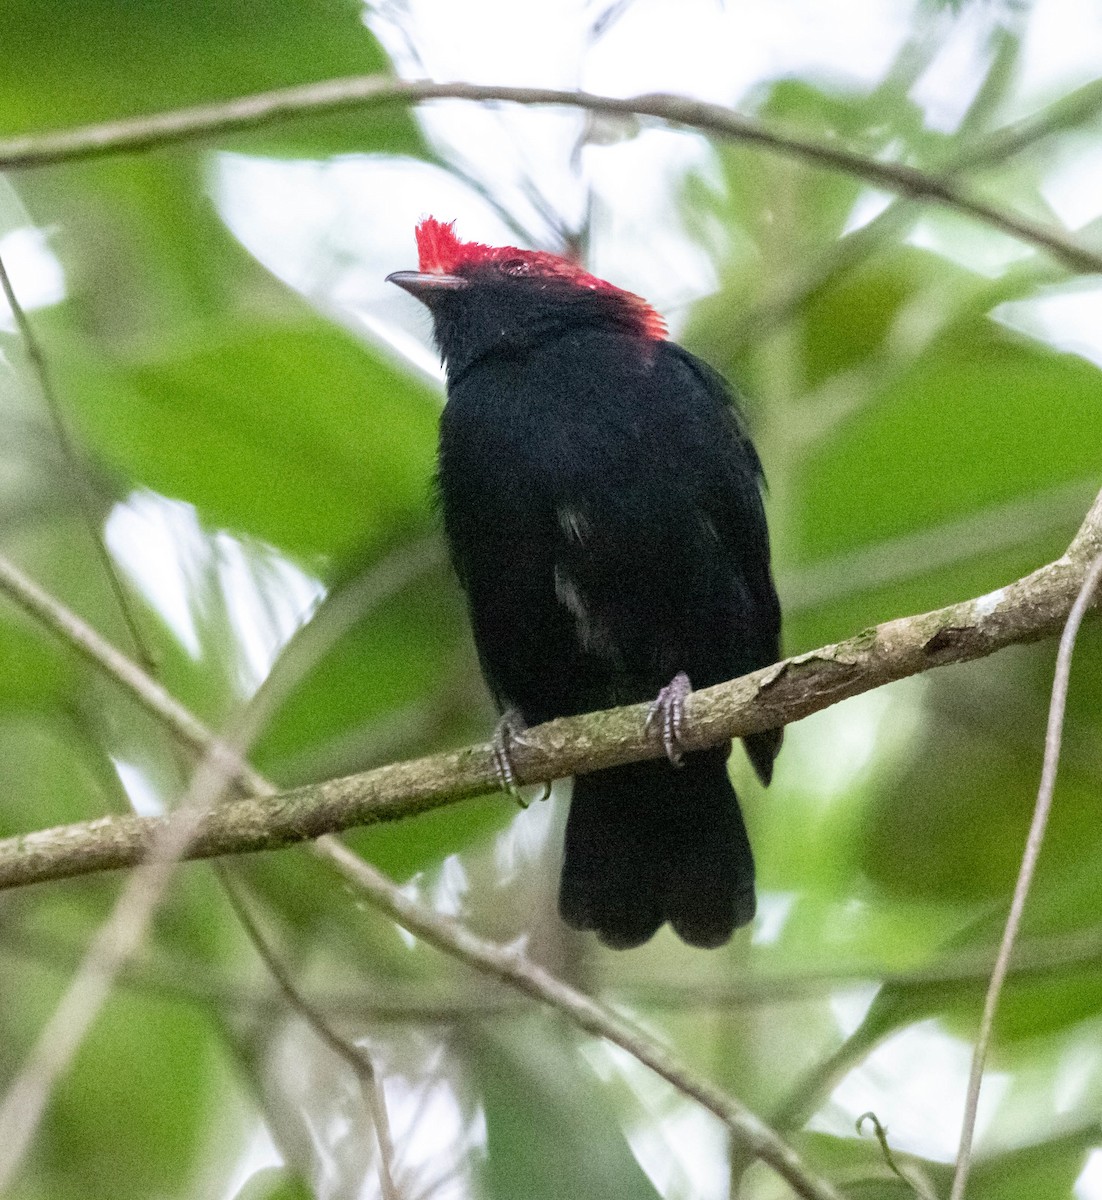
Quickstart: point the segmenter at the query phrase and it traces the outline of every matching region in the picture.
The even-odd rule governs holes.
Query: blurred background
[[[1063,551],[1102,481],[1102,287],[994,227],[876,190],[854,177],[649,122],[548,109],[438,102],[317,117],[165,150],[12,173],[0,181],[0,253],[41,343],[76,459],[67,454],[24,343],[0,300],[0,549],[132,655],[152,661],[168,688],[214,726],[225,728],[266,678],[281,701],[253,757],[281,785],[318,780],[486,738],[494,722],[436,527],[430,487],[442,386],[425,311],[382,279],[415,263],[413,224],[432,213],[470,239],[566,250],[663,311],[675,336],[735,381],[764,461],[788,653],[996,588]],[[732,765],[757,854],[761,897],[756,925],[719,952],[691,951],[665,930],[643,950],[614,954],[559,924],[554,900],[568,784],[524,810],[497,794],[347,839],[416,895],[621,1008],[779,1128],[849,1196],[912,1196],[854,1120],[875,1110],[901,1163],[946,1195],[975,1027],[1038,782],[1054,645],[1048,642],[877,690],[792,727],[767,794],[736,751]],[[955,176],[964,190],[1102,247],[1102,13],[1079,0],[484,0],[73,2],[10,1],[0,13],[0,135],[28,134],[361,72],[630,94],[664,89],[731,105],[781,131]],[[370,1049],[385,1083],[402,1200],[786,1197],[774,1175],[733,1155],[719,1123],[631,1060],[407,937],[299,848],[240,862],[253,912],[300,985],[349,1037]],[[351,1200],[380,1194],[369,1117],[355,1075],[280,998],[207,867],[178,872],[142,956],[129,967],[54,1098],[15,1193],[31,1200],[112,1197]],[[1054,815],[982,1098],[972,1200],[1102,1195],[1102,731],[1102,640],[1096,627],[1080,638]],[[122,811],[160,812],[181,795],[181,765],[165,733],[108,683],[6,603],[0,605],[0,835]],[[0,896],[0,1076],[14,1077],[121,884],[105,875]],[[99,534],[122,575],[131,619],[125,618],[95,548]]]

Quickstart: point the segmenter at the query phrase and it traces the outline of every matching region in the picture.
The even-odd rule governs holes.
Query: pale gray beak
[[[462,290],[469,287],[469,281],[465,278],[453,275],[412,271],[398,271],[387,276],[385,281],[393,283],[423,302],[429,303],[435,294]]]

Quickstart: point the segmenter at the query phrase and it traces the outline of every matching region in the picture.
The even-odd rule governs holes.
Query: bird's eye
[[[519,258],[514,258],[503,261],[500,265],[500,269],[503,274],[514,276],[522,276],[527,274],[529,270],[529,264],[526,260]]]

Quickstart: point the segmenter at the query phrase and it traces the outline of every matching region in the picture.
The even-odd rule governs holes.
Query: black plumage
[[[514,710],[527,724],[655,697],[680,672],[701,688],[772,663],[779,655],[780,611],[771,575],[759,460],[720,375],[663,336],[664,326],[645,302],[552,255],[459,242],[447,227],[429,219],[418,230],[422,270],[390,277],[429,305],[448,375],[448,398],[441,422],[438,486],[446,537],[467,598],[482,671],[501,711]],[[690,944],[716,947],[754,916],[754,866],[746,831],[726,767],[729,746],[685,755],[680,766],[661,758],[577,777],[566,832],[559,910],[569,925],[594,931],[610,947],[631,947],[646,941],[665,920]],[[758,777],[768,783],[781,738],[779,729],[745,739]]]

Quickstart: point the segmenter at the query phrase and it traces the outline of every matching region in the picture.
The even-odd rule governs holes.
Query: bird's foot
[[[685,702],[692,691],[692,685],[686,672],[678,672],[667,686],[662,688],[649,710],[644,729],[644,733],[650,733],[652,729],[659,732],[667,758],[675,766],[681,766],[683,753],[680,741]]]
[[[527,746],[523,733],[528,727],[518,710],[511,708],[505,712],[497,723],[491,742],[495,774],[501,790],[513,796],[523,808],[527,806],[516,780],[515,769],[512,760],[512,747],[516,745]],[[551,782],[545,782],[538,799],[542,801],[551,795]]]

